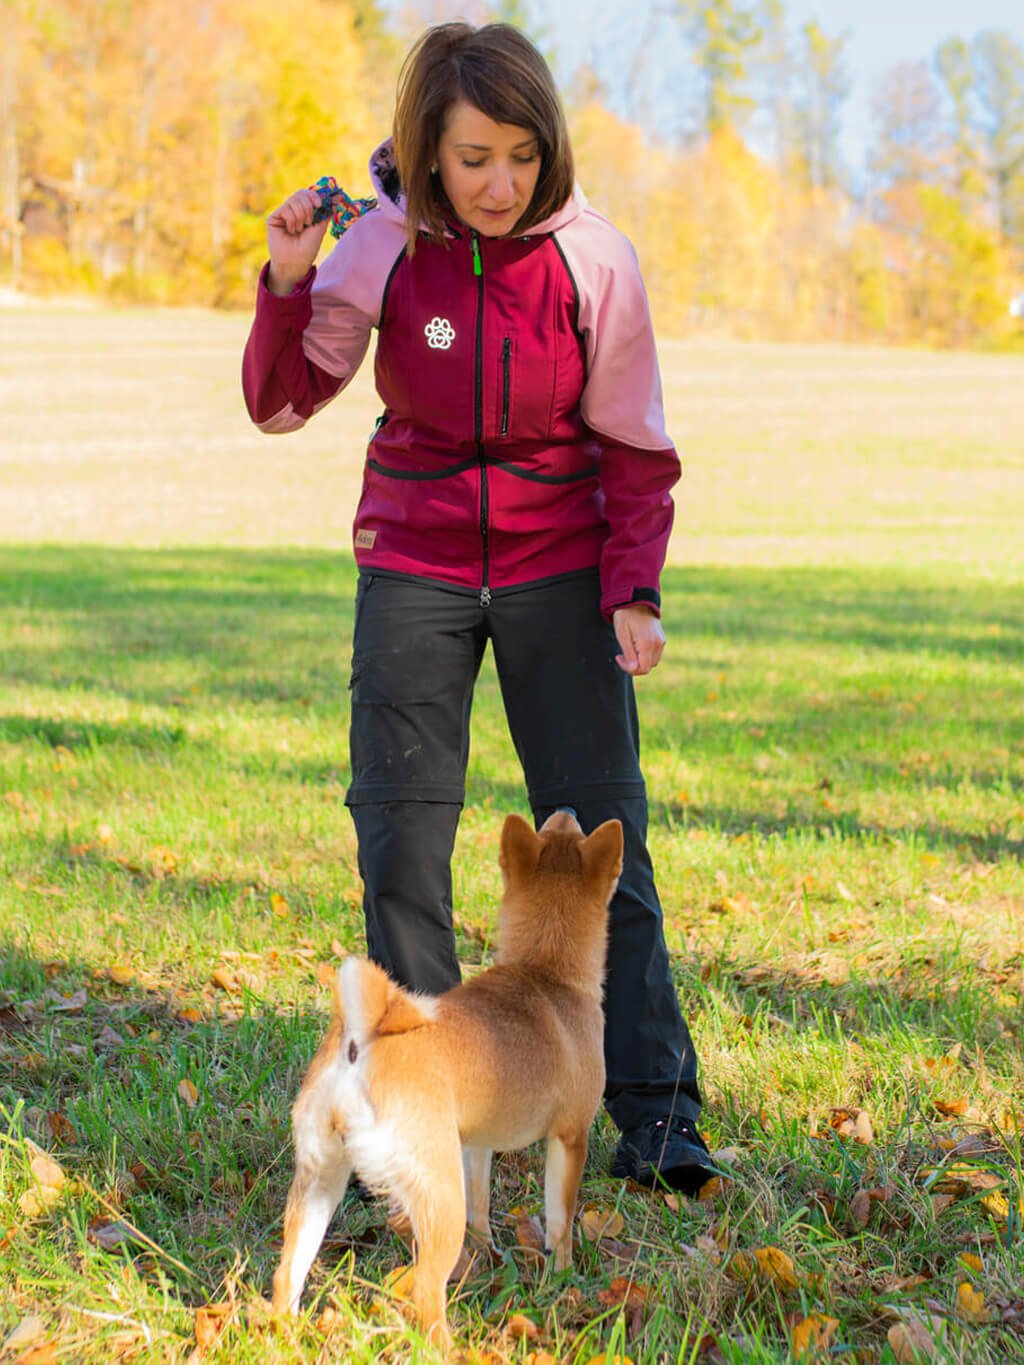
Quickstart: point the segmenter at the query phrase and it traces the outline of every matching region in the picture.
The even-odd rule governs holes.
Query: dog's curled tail
[[[383,969],[371,962],[350,955],[343,961],[336,974],[334,984],[334,1001],[335,1013],[343,1028],[348,1047],[360,1049],[376,1036],[396,1034],[425,1026],[435,1018],[436,999],[406,991],[391,980]]]

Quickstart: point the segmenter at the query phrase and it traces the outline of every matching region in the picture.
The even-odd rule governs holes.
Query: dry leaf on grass
[[[35,1182],[34,1186],[22,1194],[18,1201],[18,1207],[27,1217],[35,1217],[50,1210],[60,1201],[66,1182],[65,1173],[60,1165],[32,1144],[28,1143],[28,1149],[36,1152],[30,1163],[30,1170]]]
[[[196,1309],[194,1327],[197,1346],[197,1351],[201,1354],[214,1345],[235,1311],[235,1305],[229,1301],[201,1306]]]
[[[586,1208],[580,1217],[580,1225],[584,1236],[591,1241],[597,1241],[603,1238],[615,1238],[625,1229],[625,1221],[622,1215],[613,1207],[594,1205]]]
[[[934,1337],[928,1327],[918,1319],[914,1318],[897,1323],[888,1329],[887,1341],[899,1365],[919,1365],[920,1362],[934,1359],[937,1347]]]
[[[818,1350],[828,1350],[831,1346],[839,1327],[838,1320],[819,1313],[812,1313],[795,1324],[792,1331],[792,1354],[798,1358]]]
[[[863,1145],[871,1145],[874,1140],[873,1128],[867,1111],[859,1108],[833,1108],[829,1121],[830,1128],[840,1137],[850,1139]]]
[[[189,1109],[195,1108],[198,1102],[199,1096],[199,1091],[193,1082],[186,1078],[180,1081],[177,1087],[177,1093]]]
[[[40,1341],[46,1334],[46,1326],[40,1317],[32,1315],[21,1320],[8,1335],[0,1348],[5,1352],[23,1351],[30,1346]]]
[[[956,1311],[958,1317],[967,1322],[977,1325],[981,1325],[990,1322],[992,1315],[987,1305],[983,1293],[974,1289],[967,1281],[958,1284]]]
[[[973,1253],[963,1252],[958,1256],[958,1262],[966,1269],[970,1272],[976,1274],[982,1274],[984,1267],[982,1259]]]
[[[511,1315],[506,1324],[505,1329],[510,1336],[517,1340],[537,1340],[540,1336],[540,1328],[533,1320],[520,1313],[516,1313]]]
[[[31,1346],[17,1358],[15,1365],[55,1365],[58,1359],[58,1353],[56,1344],[52,1340]]]
[[[415,1274],[414,1266],[410,1264],[393,1269],[385,1276],[382,1287],[391,1297],[400,1300],[408,1300],[412,1292]]]
[[[783,1291],[795,1290],[798,1286],[795,1263],[790,1256],[779,1248],[774,1246],[768,1246],[754,1250],[754,1258],[761,1273]]]
[[[90,1242],[98,1246],[104,1251],[113,1252],[134,1243],[135,1239],[134,1231],[125,1223],[119,1220],[96,1218],[91,1221],[87,1230],[87,1237]]]
[[[870,1219],[871,1209],[874,1203],[889,1203],[895,1193],[895,1186],[891,1185],[858,1190],[850,1202],[850,1220],[857,1229],[862,1230],[866,1227]]]
[[[613,1279],[608,1287],[598,1293],[598,1302],[607,1307],[623,1306],[642,1309],[648,1302],[650,1291],[648,1287],[637,1283],[630,1278],[620,1276]]]
[[[540,1219],[521,1210],[513,1210],[515,1217],[515,1239],[518,1246],[543,1256],[545,1252],[545,1232]]]

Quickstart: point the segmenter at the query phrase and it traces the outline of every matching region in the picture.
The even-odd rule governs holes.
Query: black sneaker
[[[691,1196],[697,1194],[703,1184],[718,1173],[712,1162],[708,1149],[693,1122],[676,1114],[666,1119],[650,1120],[636,1128],[623,1132],[610,1168],[612,1176],[631,1179],[644,1186],[662,1185]]]

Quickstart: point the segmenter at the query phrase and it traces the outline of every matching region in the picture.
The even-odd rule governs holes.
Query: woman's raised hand
[[[320,205],[320,196],[315,190],[301,189],[294,193],[267,217],[267,238],[270,260],[267,284],[273,294],[287,295],[305,276],[315,261],[330,219],[313,224],[313,214]]]

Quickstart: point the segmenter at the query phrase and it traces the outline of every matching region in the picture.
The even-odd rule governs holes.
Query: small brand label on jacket
[[[361,529],[356,532],[355,539],[355,544],[356,548],[361,548],[372,549],[375,543],[377,533],[375,530]]]

